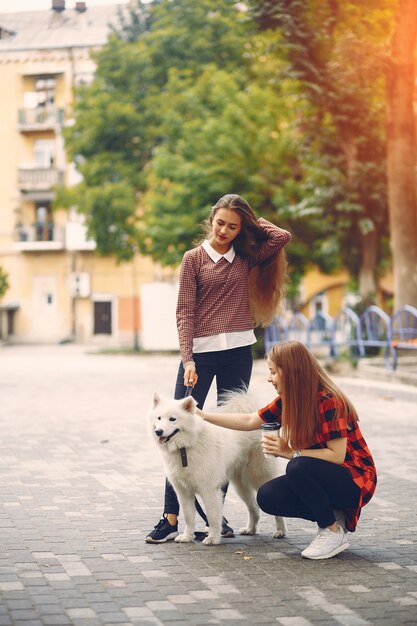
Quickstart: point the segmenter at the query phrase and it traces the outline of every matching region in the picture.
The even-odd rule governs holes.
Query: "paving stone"
[[[32,610],[28,609],[10,609],[10,615],[14,621],[19,622],[26,622],[30,621],[31,622],[38,619],[38,615],[37,611]]]
[[[71,619],[66,615],[55,614],[57,615],[46,615],[42,616],[42,621],[45,626],[71,626]]]
[[[388,402],[372,382],[362,380],[360,389],[347,379],[339,379],[360,413],[361,427],[373,453],[380,474],[376,496],[363,511],[357,532],[350,536],[351,549],[325,563],[302,560],[300,553],[314,535],[314,525],[302,520],[288,520],[288,536],[278,541],[271,537],[271,519],[262,514],[258,536],[224,540],[221,546],[207,547],[199,543],[178,545],[172,542],[155,546],[144,543],[145,536],[161,515],[164,478],[162,462],[147,435],[146,414],[156,379],[160,393],[171,395],[178,362],[177,356],[111,356],[89,353],[83,346],[65,346],[1,347],[1,368],[7,361],[7,369],[1,373],[0,452],[0,534],[3,549],[0,554],[0,626],[132,626],[145,624],[191,626],[214,624],[282,624],[286,626],[360,626],[367,624],[382,626],[415,625],[417,598],[417,525],[415,514],[417,471],[417,389],[399,397],[387,382],[387,390],[393,399]],[[225,501],[225,515],[236,530],[245,523],[246,513],[232,487]],[[263,361],[255,362],[253,381],[264,405],[272,398]]]
[[[73,619],[77,619],[94,618],[96,617],[96,613],[93,609],[89,608],[74,608],[70,609],[67,609],[67,615]]]
[[[125,623],[126,619],[126,615],[124,613],[115,611],[115,612],[104,613],[98,612],[98,617],[100,617],[107,624],[118,624]]]

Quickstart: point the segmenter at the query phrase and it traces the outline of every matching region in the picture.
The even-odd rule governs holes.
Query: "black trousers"
[[[335,523],[334,509],[356,508],[359,504],[360,489],[353,480],[350,473],[345,467],[324,460],[302,456],[288,461],[285,475],[274,479],[262,485],[257,494],[257,500],[261,509],[268,514],[288,517],[301,518],[316,522],[323,529]]]
[[[212,383],[215,377],[217,388],[217,403],[219,404],[223,393],[235,389],[248,388],[251,376],[253,363],[251,345],[243,347],[213,352],[198,353],[194,354],[194,358],[198,375],[198,381],[193,390],[192,396],[196,399],[199,408],[202,409]],[[165,490],[164,513],[179,515],[179,504],[177,496],[170,482],[166,478]],[[184,397],[187,389],[183,384],[184,368],[180,362],[175,389],[175,399],[180,399]],[[224,494],[227,490],[227,486],[224,486]]]

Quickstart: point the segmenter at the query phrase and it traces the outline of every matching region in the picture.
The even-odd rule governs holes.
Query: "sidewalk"
[[[87,353],[82,346],[69,345],[45,347],[2,347],[0,357],[0,626],[208,625],[279,624],[286,626],[345,626],[417,624],[417,389],[397,383],[337,378],[358,409],[362,429],[379,469],[379,482],[375,498],[364,508],[357,532],[348,536],[352,547],[330,561],[304,561],[299,554],[314,536],[314,524],[300,520],[288,520],[288,536],[280,540],[271,539],[272,520],[262,514],[259,535],[224,540],[221,546],[207,547],[200,543],[149,545],[143,539],[161,515],[164,474],[159,454],[148,437],[146,415],[154,390],[171,395],[179,358],[172,356],[114,356]],[[266,383],[266,364],[261,360],[254,365],[253,386],[263,405],[273,397],[273,388]],[[231,488],[225,502],[225,515],[235,530],[244,524],[246,511]],[[208,404],[215,404],[211,393]]]

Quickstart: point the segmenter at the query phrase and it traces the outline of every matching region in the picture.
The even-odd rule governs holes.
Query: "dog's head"
[[[153,406],[150,413],[150,420],[151,434],[158,444],[171,450],[183,447],[188,447],[194,443],[202,424],[202,420],[195,415],[196,400],[190,396],[181,400],[175,400],[164,398],[155,392],[153,400]]]

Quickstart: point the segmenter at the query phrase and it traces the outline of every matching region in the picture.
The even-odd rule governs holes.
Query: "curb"
[[[400,383],[393,383],[385,380],[379,381],[367,378],[361,379],[362,378],[340,377],[334,376],[333,378],[341,388],[346,389],[350,391],[371,392],[377,395],[417,403],[417,387]]]

